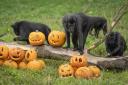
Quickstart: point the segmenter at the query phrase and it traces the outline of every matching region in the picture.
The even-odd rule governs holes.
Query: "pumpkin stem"
[[[39,30],[34,31],[37,32],[39,32]]]

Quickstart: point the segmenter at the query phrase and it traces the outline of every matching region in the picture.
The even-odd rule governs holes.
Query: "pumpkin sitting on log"
[[[50,33],[48,37],[48,41],[51,46],[56,47],[60,47],[64,45],[66,38],[66,36],[64,32],[58,31],[54,31],[50,32]]]
[[[29,43],[32,45],[42,45],[43,44],[45,40],[45,35],[41,32],[37,31],[35,32],[31,32],[29,35]]]

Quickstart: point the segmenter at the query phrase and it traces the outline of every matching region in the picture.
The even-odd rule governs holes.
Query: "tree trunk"
[[[10,48],[15,47],[19,47],[24,49],[25,50],[29,50],[31,48],[35,48],[37,51],[39,59],[40,58],[55,59],[60,59],[69,60],[72,54],[78,54],[78,52],[74,51],[72,51],[72,49],[59,48],[55,48],[51,46],[46,45],[38,46],[22,45],[14,43],[0,43],[1,44],[5,44]],[[91,64],[99,66],[100,68],[107,69],[118,69],[122,70],[123,69],[127,69],[128,67],[128,56],[115,58],[111,58],[97,57],[91,55],[86,52],[86,48],[84,52],[87,56],[89,64]]]

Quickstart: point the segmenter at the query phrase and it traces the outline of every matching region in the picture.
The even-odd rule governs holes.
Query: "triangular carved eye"
[[[77,58],[74,60],[77,61]]]
[[[64,72],[64,70],[60,70],[63,72]]]
[[[2,52],[3,50],[3,46],[1,50]]]
[[[59,35],[58,38],[59,40]]]
[[[30,54],[28,52],[27,54],[27,58],[29,58]]]
[[[82,59],[80,57],[79,62],[82,62]]]

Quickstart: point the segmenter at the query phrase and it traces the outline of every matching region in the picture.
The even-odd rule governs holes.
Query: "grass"
[[[24,70],[14,69],[5,67],[1,67],[0,70],[0,77],[1,75],[0,81],[0,85],[126,85],[128,83],[127,78],[128,80],[128,71],[124,71],[119,73],[112,71],[104,71],[103,69],[101,77],[97,79],[93,80],[77,79],[72,77],[66,78],[59,78],[57,71],[59,64],[66,63],[66,61],[64,61],[48,60],[48,59],[46,60],[45,61],[47,65],[47,67],[43,70],[42,71],[38,71]],[[53,64],[54,61],[54,66]]]
[[[123,1],[125,0],[1,0],[0,3],[0,34],[7,32],[8,34],[9,35],[0,38],[1,41],[1,39],[7,42],[8,42],[12,41],[14,36],[15,36],[12,29],[10,25],[17,21],[22,20],[28,20],[30,21],[43,23],[49,25],[52,29],[53,30],[63,30],[63,28],[61,20],[64,15],[69,13],[82,12],[83,12],[89,15],[100,16],[102,16],[108,19],[108,23],[111,23],[113,17],[115,13],[118,9],[124,2]],[[128,71],[119,72],[119,73],[113,71],[109,71],[103,70],[102,75],[99,79],[93,80],[86,80],[71,78],[67,78],[63,79],[59,78],[58,74],[57,73],[57,69],[59,65],[67,62],[68,61],[64,61],[58,60],[60,61],[54,60],[45,60],[47,67],[43,70],[38,72],[26,70],[20,70],[3,67],[0,67],[0,85],[36,85],[34,84],[41,85],[66,85],[64,84],[71,85],[121,85],[127,85],[128,81],[127,82],[128,76]],[[114,28],[114,31],[119,31],[124,37],[128,45],[127,29],[128,27],[127,20],[128,22],[128,15],[125,15],[120,21],[118,25]],[[103,56],[106,54],[104,44],[103,44],[98,47],[91,52],[95,54]],[[95,37],[89,35],[87,40],[86,47],[88,47],[95,41],[96,41]],[[102,34],[99,39],[103,37]],[[128,50],[127,49],[126,54],[128,54]]]

